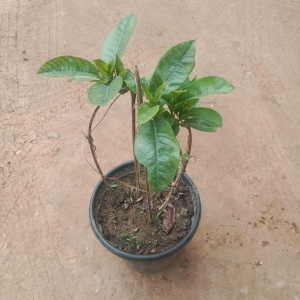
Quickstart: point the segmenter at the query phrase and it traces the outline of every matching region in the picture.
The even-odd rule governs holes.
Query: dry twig
[[[149,220],[151,223],[151,217],[150,202],[150,188],[148,180],[148,171],[146,167],[145,168],[144,170],[145,174],[146,192],[147,196],[148,208],[148,214]]]

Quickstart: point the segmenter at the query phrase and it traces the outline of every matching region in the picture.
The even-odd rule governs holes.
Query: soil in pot
[[[118,182],[119,185],[110,190],[106,191],[100,203],[96,218],[97,222],[101,225],[104,238],[118,249],[129,253],[142,255],[158,253],[167,250],[175,245],[186,236],[190,229],[191,225],[191,219],[194,214],[194,209],[189,187],[182,185],[173,194],[169,202],[172,205],[168,205],[165,212],[156,210],[164,201],[169,193],[170,187],[165,189],[160,195],[152,195],[150,203],[151,222],[149,221],[148,204],[146,193],[141,191],[138,197],[133,194],[130,186],[135,186],[134,174],[129,174],[122,177],[122,183]],[[145,181],[141,181],[141,189],[145,191]]]

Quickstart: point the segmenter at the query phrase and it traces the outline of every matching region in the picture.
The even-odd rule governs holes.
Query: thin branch
[[[95,154],[96,148],[93,143],[93,139],[91,135],[91,133],[103,120],[106,116],[112,106],[115,102],[121,95],[120,93],[112,102],[109,106],[105,113],[99,122],[92,128],[92,124],[96,114],[100,106],[96,108],[92,116],[92,118],[90,121],[89,128],[89,132],[87,136],[84,132],[81,132],[85,135],[85,139],[83,143],[83,151],[84,157],[86,161],[89,165],[96,173],[100,174],[104,181],[104,182],[108,188],[108,184],[102,172],[100,167],[97,161],[96,152]],[[86,139],[87,141],[88,139],[90,146],[91,152],[94,159],[94,161],[97,167],[98,171],[91,165],[86,156],[85,153],[84,148]],[[99,167],[100,168],[100,172],[99,169]],[[91,144],[92,142],[92,146]],[[95,160],[96,158],[96,162]]]
[[[165,209],[165,208],[171,197],[175,186],[175,182],[173,182],[171,186],[171,188],[167,198],[162,205],[158,207],[158,210],[162,210]]]
[[[97,106],[93,113],[89,124],[88,131],[87,139],[89,143],[91,152],[96,166],[98,171],[100,174],[106,187],[109,188],[109,185],[101,169],[97,160],[96,152],[96,148],[93,143],[93,139],[91,134],[92,130],[92,126],[93,122],[98,110],[99,110],[100,106]]]
[[[121,95],[120,93],[111,103],[103,116],[99,122],[93,127],[91,131],[93,131],[103,120],[107,114],[111,107],[115,102]]]
[[[83,142],[82,149],[85,160],[90,167],[98,174],[100,174],[91,164],[88,160],[85,154],[85,141],[87,140],[87,136],[82,130],[83,135],[84,133],[85,138]]]
[[[181,163],[180,169],[174,182],[172,183],[170,192],[169,193],[167,198],[164,202],[158,209],[161,210],[165,208],[172,195],[174,189],[176,191],[181,182],[184,173],[185,173],[189,158],[185,160],[180,161],[182,162]],[[192,137],[191,128],[188,126],[184,126],[188,131],[188,136],[187,147],[186,151],[190,158],[191,149],[192,145]]]
[[[152,220],[151,219],[150,201],[150,188],[148,180],[148,171],[146,167],[144,169],[145,174],[146,190],[147,197],[148,207],[148,212],[149,222],[151,223]]]

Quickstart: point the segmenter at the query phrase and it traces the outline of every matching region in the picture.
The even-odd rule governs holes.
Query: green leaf
[[[110,61],[108,65],[108,75],[113,75],[113,74],[115,67],[115,60],[114,59]]]
[[[114,188],[118,187],[118,184],[116,183],[108,185],[111,187],[109,188]]]
[[[160,107],[159,110],[156,115],[156,117],[157,117],[164,113],[164,112],[168,112],[167,111],[163,106],[160,101],[160,105],[159,103]]]
[[[185,153],[181,155],[181,159],[184,160],[188,160],[190,156],[188,153]]]
[[[75,75],[71,76],[71,79],[74,81],[81,81],[81,82],[85,81],[89,81],[90,83],[90,81],[101,80],[98,78],[96,79],[94,75],[91,76],[87,75]]]
[[[196,117],[214,126],[215,127],[222,127],[222,118],[220,114],[216,111],[212,109],[203,107],[199,107],[197,108],[193,108],[185,112],[184,115],[186,117]]]
[[[153,103],[156,103],[159,98],[161,95],[166,86],[166,85],[165,81],[156,91],[153,98]]]
[[[126,73],[123,78],[127,86],[132,92],[136,94],[136,88],[135,77],[132,71],[128,69],[126,72]],[[148,78],[144,77],[140,79],[140,81],[142,86],[147,84],[147,79]],[[145,95],[145,93],[142,87],[142,93],[144,97]],[[122,73],[124,72],[123,70]]]
[[[88,96],[90,103],[96,106],[106,106],[108,102],[114,98],[119,92],[122,86],[123,81],[121,77],[119,76],[118,76],[114,78],[110,84],[97,83],[91,86],[88,91]]]
[[[218,127],[222,127],[222,118],[220,114],[214,110],[209,108],[193,108],[185,113],[185,115],[191,117],[184,121],[183,125],[189,126],[198,130],[206,132],[214,132],[216,131]]]
[[[127,86],[130,90],[131,91],[136,94],[136,88],[135,77],[133,73],[128,69],[124,77],[123,76],[124,82],[125,82]]]
[[[137,160],[142,164],[148,168],[148,177],[151,188],[156,192],[160,192],[171,183],[172,180],[176,173],[178,167],[180,155],[180,149],[179,144],[173,132],[171,127],[167,121],[159,118],[148,121],[149,122],[143,124],[137,134],[134,147]]]
[[[115,66],[116,71],[118,75],[124,70],[124,66],[122,61],[121,60],[118,55],[116,55]]]
[[[201,100],[197,98],[196,99],[192,98],[192,99],[187,100],[183,102],[182,102],[177,106],[176,107],[174,111],[175,113],[179,113],[179,120],[181,120],[185,119],[184,117],[185,113],[191,109],[197,107],[199,107],[201,103]]]
[[[151,81],[151,76],[145,76],[140,79],[141,80],[141,84],[148,87],[149,89],[150,79]]]
[[[152,236],[156,233],[158,229],[155,229],[151,234]]]
[[[123,55],[136,25],[136,19],[133,14],[129,14],[122,19],[112,30],[109,34],[104,43],[100,56],[102,60],[108,63],[110,60],[115,59],[117,54],[121,59]]]
[[[180,43],[169,49],[160,59],[152,77],[150,83],[150,91],[154,94],[157,89],[165,82],[167,83],[166,93],[176,89],[185,81],[193,69],[195,64],[195,40],[185,41],[187,42]]]
[[[206,77],[199,79],[198,79],[193,82],[187,87],[187,91],[178,97],[178,101],[176,102],[180,102],[196,97],[201,97],[214,94],[218,94],[219,93],[224,94],[228,93],[234,89],[234,86],[224,79],[219,77],[213,76],[208,76],[210,77]]]
[[[161,118],[167,121],[170,125],[171,126],[175,125],[174,124],[174,117],[167,111],[164,112],[158,117]]]
[[[185,90],[190,83],[190,80],[188,76],[185,81],[180,85],[178,89],[181,90]]]
[[[183,125],[188,126],[189,126],[200,131],[207,132],[214,132],[218,129],[217,128],[206,122],[198,119],[199,118],[190,118],[183,122]]]
[[[100,72],[105,78],[108,74],[108,64],[102,60],[100,59],[97,59],[93,60],[93,61]]]
[[[56,77],[60,77],[77,76],[78,79],[80,75],[81,80],[86,77],[88,81],[99,80],[99,72],[93,63],[87,60],[78,57],[70,56],[61,56],[52,59],[43,64],[38,71],[37,75],[39,76]]]
[[[146,102],[145,102],[143,103],[142,103],[138,111],[137,116],[138,120],[140,124],[143,124],[147,122],[154,117],[157,113],[159,109],[159,105],[157,105],[153,107],[150,106],[150,103]]]
[[[179,113],[184,112],[184,111],[194,107],[198,105],[200,105],[201,101],[198,97],[194,97],[181,102],[174,105],[174,111],[175,113]],[[176,98],[176,102],[178,101]]]
[[[148,88],[146,85],[142,84],[142,88],[145,94],[147,99],[151,102],[153,102],[153,97]]]
[[[173,132],[176,137],[178,135],[180,130],[180,126],[177,124],[173,124],[172,127]]]
[[[158,218],[164,213],[166,212],[164,210],[160,210],[156,215],[157,219]]]
[[[169,108],[173,110],[174,109],[173,104],[174,103],[176,103],[176,98],[181,94],[185,92],[184,90],[175,90],[171,92],[167,95],[163,96],[163,98],[166,102],[168,104]]]
[[[201,100],[199,99],[193,99],[189,101],[187,101],[187,103],[189,108],[192,108],[199,107],[201,103]]]

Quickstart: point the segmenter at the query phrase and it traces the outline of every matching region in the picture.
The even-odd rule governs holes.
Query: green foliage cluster
[[[137,116],[140,128],[136,136],[134,148],[137,160],[148,168],[148,179],[151,187],[155,192],[159,192],[169,185],[176,173],[180,159],[187,159],[187,154],[182,152],[176,137],[182,127],[189,127],[206,132],[214,132],[222,126],[222,118],[219,113],[210,108],[200,107],[202,97],[220,93],[225,94],[230,92],[234,87],[225,79],[215,76],[201,78],[195,77],[190,79],[190,75],[193,70],[195,63],[196,41],[190,40],[176,45],[169,49],[161,58],[151,76],[141,78],[142,92],[148,101],[141,104]],[[109,34],[105,41],[99,58],[91,62],[82,58],[71,56],[62,56],[54,58],[42,65],[38,71],[38,76],[59,77],[71,76],[72,80],[93,82],[88,91],[88,98],[91,104],[98,106],[105,106],[120,93],[130,91],[136,94],[136,83],[133,72],[125,67],[121,59],[132,35],[136,25],[136,17],[132,14],[128,14],[118,23]]]

